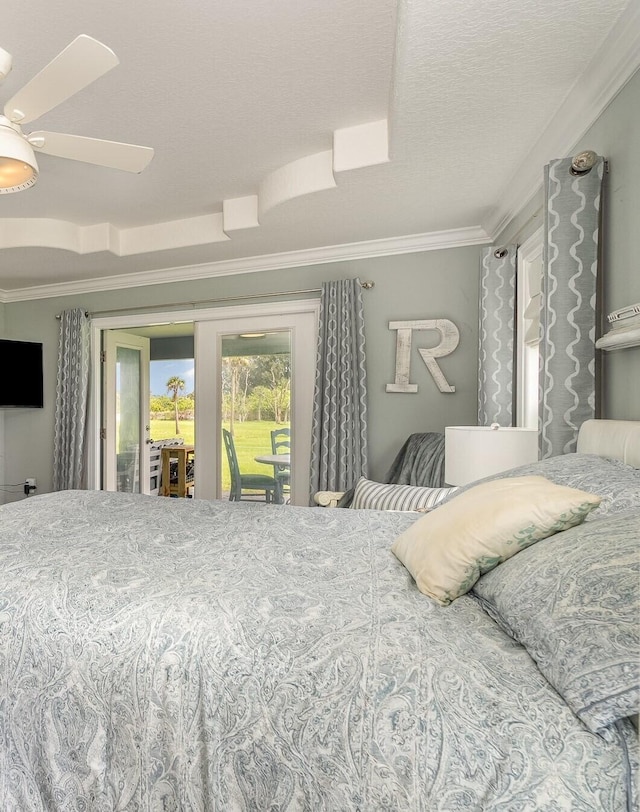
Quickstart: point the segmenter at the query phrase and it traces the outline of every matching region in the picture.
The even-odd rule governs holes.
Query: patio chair
[[[231,488],[229,496],[229,501],[262,501],[279,504],[283,502],[281,484],[275,477],[262,474],[242,474],[239,467],[234,441],[230,431],[222,429],[231,478]],[[260,494],[255,491],[264,493],[263,499],[256,499]]]
[[[270,431],[271,439],[272,454],[276,455],[281,453],[290,454],[290,428],[281,428]],[[281,484],[282,493],[290,493],[290,465],[274,465],[274,477],[279,480]]]

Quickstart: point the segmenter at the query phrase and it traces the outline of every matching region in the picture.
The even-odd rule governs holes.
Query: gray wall
[[[161,360],[194,358],[194,335],[189,336],[183,336],[163,338],[152,338],[150,341],[150,361]]]
[[[607,314],[623,306],[640,302],[640,264],[638,260],[638,238],[640,231],[640,72],[636,74],[578,145],[576,150],[593,149],[609,159],[610,167],[605,199],[603,282],[603,313]],[[640,346],[623,350],[603,352],[603,417],[623,419],[640,419]]]
[[[605,182],[603,227],[602,298],[603,326],[601,332],[607,331],[606,314],[624,306],[640,302],[640,264],[638,260],[637,242],[640,231],[640,164],[638,148],[640,144],[640,73],[636,73],[609,105],[596,122],[574,146],[571,155],[590,148],[609,160],[609,172]],[[640,347],[601,352],[601,417],[612,419],[640,419]],[[516,241],[521,243],[541,225],[542,215],[531,217],[542,205],[541,193],[526,208],[505,230],[496,243]]]
[[[447,424],[472,424],[476,422],[477,328],[479,249],[475,247],[462,248],[289,269],[67,297],[8,303],[5,308],[6,337],[43,341],[45,364],[45,409],[27,410],[5,415],[6,481],[17,482],[35,475],[39,494],[51,489],[51,479],[58,323],[55,317],[62,309],[78,306],[94,311],[205,300],[241,294],[316,288],[325,280],[355,277],[375,281],[375,288],[364,293],[369,384],[370,476],[383,477],[402,443],[411,432],[442,431]],[[425,332],[414,338],[411,374],[420,391],[416,394],[386,393],[385,384],[394,380],[396,334],[387,328],[390,320],[451,318],[461,333],[459,348],[439,362],[449,383],[456,386],[455,394],[440,394],[416,349],[435,345],[435,334]]]

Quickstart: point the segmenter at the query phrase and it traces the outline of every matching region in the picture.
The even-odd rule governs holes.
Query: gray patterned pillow
[[[640,508],[640,470],[616,460],[600,457],[594,454],[570,453],[535,462],[496,474],[479,481],[488,481],[500,478],[540,475],[558,484],[587,491],[601,497],[600,506],[588,515],[586,521],[592,521],[617,512]],[[475,482],[459,488],[459,494],[479,483]]]
[[[640,572],[640,509],[583,524],[530,547],[480,578],[473,590],[485,610],[508,632],[526,648],[544,675],[591,731],[600,732],[617,720],[640,712]]]
[[[458,490],[457,487],[434,488],[380,483],[361,477],[355,487],[351,508],[356,509],[365,509],[407,511],[426,511],[435,507],[438,503]]]

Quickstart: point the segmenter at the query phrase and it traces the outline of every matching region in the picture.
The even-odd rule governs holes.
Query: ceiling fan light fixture
[[[5,124],[0,123],[0,194],[18,192],[34,185],[38,177],[38,166],[33,149],[27,142],[9,123]]]
[[[10,54],[4,50],[5,49],[0,48],[0,81],[1,83],[11,70],[12,64],[12,58]]]

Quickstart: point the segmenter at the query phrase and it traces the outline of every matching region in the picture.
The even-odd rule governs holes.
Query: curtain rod
[[[179,302],[166,305],[154,305],[120,308],[108,310],[103,310],[91,312],[86,312],[86,316],[94,316],[108,314],[117,314],[134,311],[138,312],[146,310],[159,310],[163,312],[168,308],[173,308],[178,309],[186,307],[196,307],[208,304],[232,301],[269,298],[282,296],[303,295],[313,294],[322,292],[322,288],[313,288],[315,289],[297,290],[293,290],[278,292],[272,292],[253,294],[241,294],[233,296],[215,298],[197,301]],[[363,289],[368,290],[374,288],[375,284],[373,281],[363,281],[360,284]],[[61,319],[61,314],[56,314],[56,319]]]

